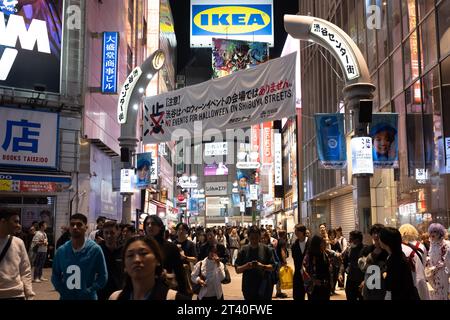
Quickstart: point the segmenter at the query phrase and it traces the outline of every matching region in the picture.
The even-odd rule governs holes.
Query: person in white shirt
[[[31,269],[29,258],[23,241],[16,237],[12,236],[20,227],[20,219],[18,213],[4,209],[0,209],[0,300],[6,299],[13,300],[32,300],[35,295],[32,288]]]
[[[225,268],[219,257],[217,253],[217,247],[214,245],[209,247],[208,256],[204,259],[200,261],[196,264],[192,273],[191,274],[191,278],[192,282],[200,285],[201,287],[200,291],[198,295],[198,300],[224,300],[223,295],[222,285],[221,281],[225,279]]]
[[[47,222],[41,221],[38,226],[39,228],[32,240],[32,249],[36,254],[34,261],[34,267],[33,282],[47,281],[48,279],[43,278],[42,273],[43,268],[45,264],[47,257],[48,239],[45,231],[47,227]]]

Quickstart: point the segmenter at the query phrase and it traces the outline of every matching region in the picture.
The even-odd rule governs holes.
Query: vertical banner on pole
[[[398,114],[392,113],[377,113],[372,115],[372,122],[369,129],[370,135],[373,141],[373,152],[374,168],[398,168]]]
[[[328,169],[343,169],[347,166],[346,157],[346,144],[344,130],[344,115],[339,113],[334,114],[317,114],[315,115],[317,150],[320,162],[323,168]]]

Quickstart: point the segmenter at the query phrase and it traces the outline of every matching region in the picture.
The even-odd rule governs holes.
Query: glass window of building
[[[418,0],[418,4],[419,20],[423,20],[428,13],[434,8],[435,0]]]
[[[390,87],[391,87],[390,83],[390,79],[389,62],[387,62],[382,66],[380,67],[379,72],[379,86],[380,102],[380,106],[382,107],[387,103],[390,101]]]
[[[352,39],[355,43],[358,43],[357,24],[356,7],[354,3],[354,0],[350,0],[349,3],[349,34]],[[362,18],[360,17],[359,17],[360,19]]]
[[[441,1],[441,2],[438,8],[438,17],[439,27],[438,25],[439,33],[440,53],[440,57],[443,58],[450,52],[450,0]]]
[[[389,50],[388,43],[388,37],[387,16],[387,5],[383,4],[381,7],[381,29],[377,30],[377,35],[378,57],[378,62],[381,63],[388,55]]]
[[[362,53],[365,58],[367,59],[366,50],[366,21],[364,13],[364,5],[363,1],[356,1],[357,10],[358,30],[358,40],[357,42],[358,46]]]
[[[422,24],[420,28],[420,32],[421,38],[420,44],[422,60],[422,72],[425,72],[435,65],[437,61],[437,48],[436,37],[435,20],[435,16],[434,11]]]
[[[418,78],[420,73],[419,70],[419,60],[418,46],[417,31],[414,31],[407,40],[404,45],[404,61],[405,73],[404,72],[405,80],[405,84],[409,84]]]
[[[373,110],[378,110],[379,106],[380,106],[379,101],[379,87],[380,89],[378,82],[378,72],[375,72],[372,76],[372,82],[376,87],[376,88],[373,94]]]
[[[399,167],[403,176],[407,176],[408,174],[407,167],[408,169],[407,158],[407,146],[406,123],[405,100],[404,94],[401,94],[395,98],[393,102],[393,109],[398,115],[398,141],[399,163]]]
[[[392,77],[391,75],[393,92],[394,96],[403,90],[403,70],[402,51],[402,47],[399,47],[394,53],[391,60],[392,64],[391,73],[392,71]]]
[[[450,55],[442,62],[441,67],[441,77],[442,81],[441,88],[442,99],[443,103],[450,101]],[[445,107],[441,109],[443,113],[443,118],[445,122],[444,129],[445,137],[450,137],[450,109]]]
[[[390,49],[392,50],[398,46],[401,42],[402,38],[402,29],[401,25],[402,19],[402,15],[400,3],[400,0],[393,0],[387,1],[389,8],[388,7],[389,16],[389,29]]]
[[[402,5],[403,27],[403,38],[405,38],[413,31],[416,26],[417,21],[416,17],[416,0],[403,0],[401,1]]]
[[[423,127],[422,107],[421,90],[420,81],[418,81],[409,87],[405,92],[406,114],[406,122],[407,142],[408,158],[409,176],[415,176],[416,169],[425,169],[424,157],[425,159],[424,150]]]

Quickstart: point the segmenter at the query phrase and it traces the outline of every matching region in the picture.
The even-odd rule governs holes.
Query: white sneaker
[[[40,283],[43,282],[39,279],[35,279],[31,282],[36,283]]]
[[[42,278],[41,276],[40,281],[47,281],[49,280],[43,277]]]

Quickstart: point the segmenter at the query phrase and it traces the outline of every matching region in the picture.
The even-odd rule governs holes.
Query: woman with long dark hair
[[[125,285],[123,289],[115,292],[110,296],[110,300],[166,300],[168,289],[163,280],[162,255],[158,244],[153,238],[140,236],[129,238],[123,247],[123,260],[125,272]]]
[[[307,254],[304,259],[304,270],[303,274],[309,300],[330,300],[330,281],[331,277],[330,270],[330,261],[326,252],[326,248],[327,244],[325,239],[320,236],[316,235],[312,237]]]
[[[380,228],[379,236],[381,248],[387,251],[388,255],[386,263],[386,295],[385,300],[420,300],[416,287],[415,287],[411,272],[411,268],[405,255],[402,250],[402,238],[400,233],[397,229],[389,227]]]

